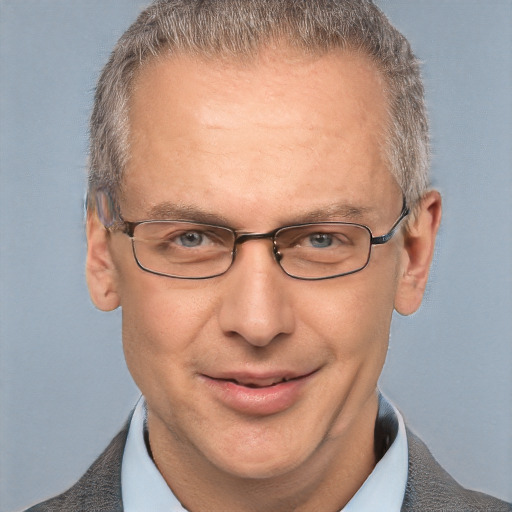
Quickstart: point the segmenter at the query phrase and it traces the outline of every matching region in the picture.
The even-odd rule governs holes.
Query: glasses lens
[[[202,278],[211,277],[224,273],[229,267],[232,261],[232,252],[234,244],[234,233],[228,229],[216,226],[186,222],[148,221],[136,226],[133,238],[133,247],[136,260],[142,268],[151,272],[175,277],[190,278]]]
[[[280,255],[280,264],[285,272],[294,277],[306,279],[319,279],[353,273],[365,267],[369,259],[371,234],[367,228],[361,225],[337,223],[326,223],[286,228],[279,230],[275,237],[277,249]]]

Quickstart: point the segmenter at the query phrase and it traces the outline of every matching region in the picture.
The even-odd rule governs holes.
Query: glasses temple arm
[[[395,234],[399,226],[402,221],[410,212],[410,211],[406,204],[404,199],[402,211],[398,219],[391,228],[389,232],[381,236],[375,237],[372,236],[371,241],[371,245],[379,245],[387,243]]]

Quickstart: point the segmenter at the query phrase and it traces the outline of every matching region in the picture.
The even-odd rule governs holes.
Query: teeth
[[[236,383],[236,384],[250,388],[258,388],[275,386],[276,385],[285,382],[286,382],[290,379],[284,378],[282,378],[277,380],[273,379],[270,380],[266,382],[257,383],[249,382],[242,382],[234,380],[232,381]]]

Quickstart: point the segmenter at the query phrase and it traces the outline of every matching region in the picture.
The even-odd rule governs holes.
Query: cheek
[[[203,289],[204,285],[200,282],[174,279],[150,274],[137,268],[123,277],[123,284],[120,296],[123,313],[123,326],[130,337],[133,331],[142,342],[163,343],[162,349],[169,346],[169,341],[173,341],[174,348],[179,352],[181,343],[188,344],[188,338],[187,333],[192,333],[201,327],[207,320],[213,307],[213,302],[209,293]]]
[[[213,315],[214,304],[209,295],[200,291],[196,283],[178,281],[145,273],[124,286],[121,301],[123,324],[123,344],[127,364],[134,379],[142,390],[145,381],[154,380],[155,384],[160,380],[177,379],[183,370],[187,370],[194,359],[194,354],[200,350],[198,341]]]
[[[388,328],[393,308],[393,301],[395,285],[390,278],[378,278],[373,281],[369,275],[363,277],[363,273],[345,277],[329,282],[328,289],[322,289],[316,292],[311,288],[307,301],[302,302],[303,318],[312,328],[323,333],[326,339],[343,339],[350,344],[360,345],[367,338],[379,338],[383,335],[387,337]]]
[[[325,282],[319,286],[311,285],[308,293],[303,295],[301,306],[302,316],[301,322],[317,342],[324,345],[332,367],[337,371],[339,382],[347,384],[357,381],[368,390],[374,389],[386,357],[389,338],[389,330],[393,311],[394,293],[396,286],[396,262],[392,259],[388,265],[370,265],[362,272]]]

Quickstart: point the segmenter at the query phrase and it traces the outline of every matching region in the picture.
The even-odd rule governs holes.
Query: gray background
[[[106,314],[95,311],[89,300],[84,279],[85,245],[82,204],[84,190],[88,116],[96,77],[113,44],[146,2],[137,0],[0,0],[0,282],[1,320],[0,511],[14,510],[60,491],[75,481],[123,423],[138,394],[125,368],[121,349],[119,312]],[[423,437],[442,464],[462,483],[512,501],[512,208],[510,199],[512,190],[512,0],[381,0],[385,12],[409,38],[422,61],[432,122],[434,184],[443,192],[445,212],[430,283],[422,310],[410,318],[396,317],[382,387],[399,406],[412,426]]]

